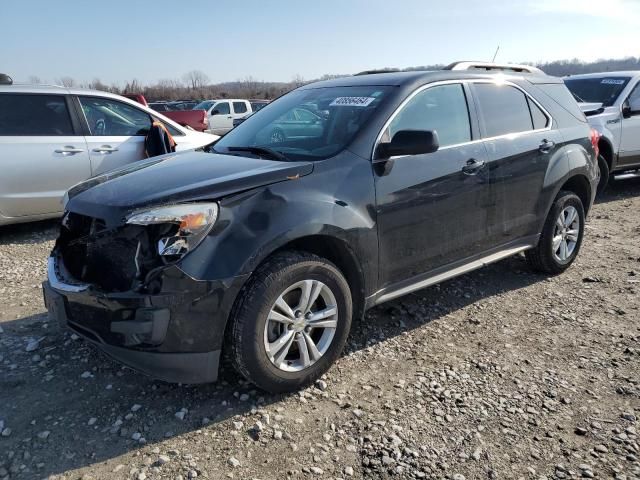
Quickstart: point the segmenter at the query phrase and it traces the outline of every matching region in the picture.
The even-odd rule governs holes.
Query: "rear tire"
[[[607,161],[602,155],[598,155],[598,165],[600,173],[600,178],[597,187],[597,194],[599,195],[603,193],[608,185],[610,181],[610,170]]]
[[[585,218],[583,205],[579,197],[572,192],[566,191],[561,191],[556,198],[545,222],[538,244],[535,248],[525,252],[527,262],[534,270],[550,274],[558,274],[563,272],[573,263],[579,252],[583,238]]]
[[[232,313],[229,338],[231,359],[235,368],[246,378],[260,388],[272,393],[281,393],[294,391],[311,384],[329,369],[342,352],[350,330],[352,315],[352,299],[348,283],[340,271],[330,261],[305,252],[286,251],[275,254],[259,267],[242,291]]]

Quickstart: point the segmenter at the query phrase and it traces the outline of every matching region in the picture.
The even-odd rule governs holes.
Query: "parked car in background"
[[[270,392],[291,391],[313,383],[340,356],[353,319],[360,319],[369,308],[524,251],[532,268],[555,275],[567,269],[578,256],[597,183],[596,137],[561,79],[503,68],[499,75],[477,70],[372,74],[309,84],[281,97],[204,150],[164,156],[82,184],[71,190],[58,241],[50,257],[45,296],[50,315],[125,364],[167,381],[190,383],[215,381],[223,347],[239,372],[256,385]],[[283,140],[272,135],[288,119],[311,123]]]
[[[203,132],[208,129],[208,118],[205,110],[182,110],[173,108],[176,104],[173,102],[150,102],[148,107],[155,111],[160,112],[166,117],[169,118],[180,125],[201,132]],[[127,97],[144,105],[147,105],[146,98],[142,95],[127,95]]]
[[[565,83],[578,102],[589,122],[600,134],[599,148],[600,152],[599,163],[601,178],[598,189],[602,192],[613,174],[631,170],[640,171],[640,71],[621,71],[570,76],[565,78]]]
[[[145,158],[144,140],[153,120],[158,120],[165,125],[175,140],[179,151],[201,147],[214,141],[217,137],[185,128],[166,117],[136,102],[118,95],[97,91],[50,86],[0,85],[0,225],[60,216],[62,209],[62,198],[66,190],[76,183]]]
[[[148,104],[149,108],[153,109],[155,111],[164,113],[167,112],[172,111],[168,103],[166,102],[152,102]]]
[[[209,126],[207,132],[219,135],[224,135],[233,128],[233,123],[234,119],[241,118],[253,112],[252,105],[248,100],[238,99],[220,99],[218,100],[206,100],[197,105],[196,108],[203,109],[207,111],[208,122]]]
[[[252,106],[252,111],[254,112],[258,111],[263,108],[271,102],[268,100],[250,100],[251,108]]]

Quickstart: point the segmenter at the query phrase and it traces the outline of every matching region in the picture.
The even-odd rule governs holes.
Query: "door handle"
[[[485,161],[479,161],[473,158],[468,160],[462,168],[462,172],[467,175],[474,175],[478,173],[485,165]]]
[[[94,149],[91,151],[98,153],[108,153],[117,152],[119,148],[113,147],[109,145],[103,145],[103,146]]]
[[[231,119],[233,118],[233,116],[229,116],[226,118]]]
[[[64,147],[60,149],[56,149],[54,152],[56,153],[74,155],[72,154],[80,153],[84,152],[84,150],[73,146],[64,146]]]
[[[544,154],[548,153],[552,150],[555,145],[555,142],[551,141],[549,141],[545,139],[539,146],[538,148],[540,152]]]

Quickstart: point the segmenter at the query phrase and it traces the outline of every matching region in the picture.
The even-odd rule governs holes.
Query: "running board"
[[[407,294],[442,282],[450,279],[470,272],[501,260],[510,257],[533,247],[535,245],[524,245],[497,252],[439,274],[427,278],[389,292],[380,291],[372,297],[376,298],[372,304],[377,305]]]
[[[640,170],[635,171],[625,172],[624,172],[617,174],[616,173],[612,174],[614,178],[615,181],[621,180],[625,180],[635,178],[640,178]]]

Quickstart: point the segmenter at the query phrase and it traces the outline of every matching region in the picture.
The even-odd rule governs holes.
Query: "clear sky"
[[[134,78],[144,83],[151,83],[161,79],[180,79],[188,70],[203,70],[213,82],[232,81],[251,77],[267,81],[290,81],[296,74],[310,80],[325,74],[342,74],[383,67],[402,67],[449,62],[463,59],[490,60],[496,48],[500,44],[499,61],[540,61],[577,58],[588,60],[640,55],[640,0],[267,0],[108,0],[101,2],[89,0],[0,0],[0,71],[21,82],[34,75],[49,83],[67,75],[79,82],[97,78],[106,83],[123,83]]]

